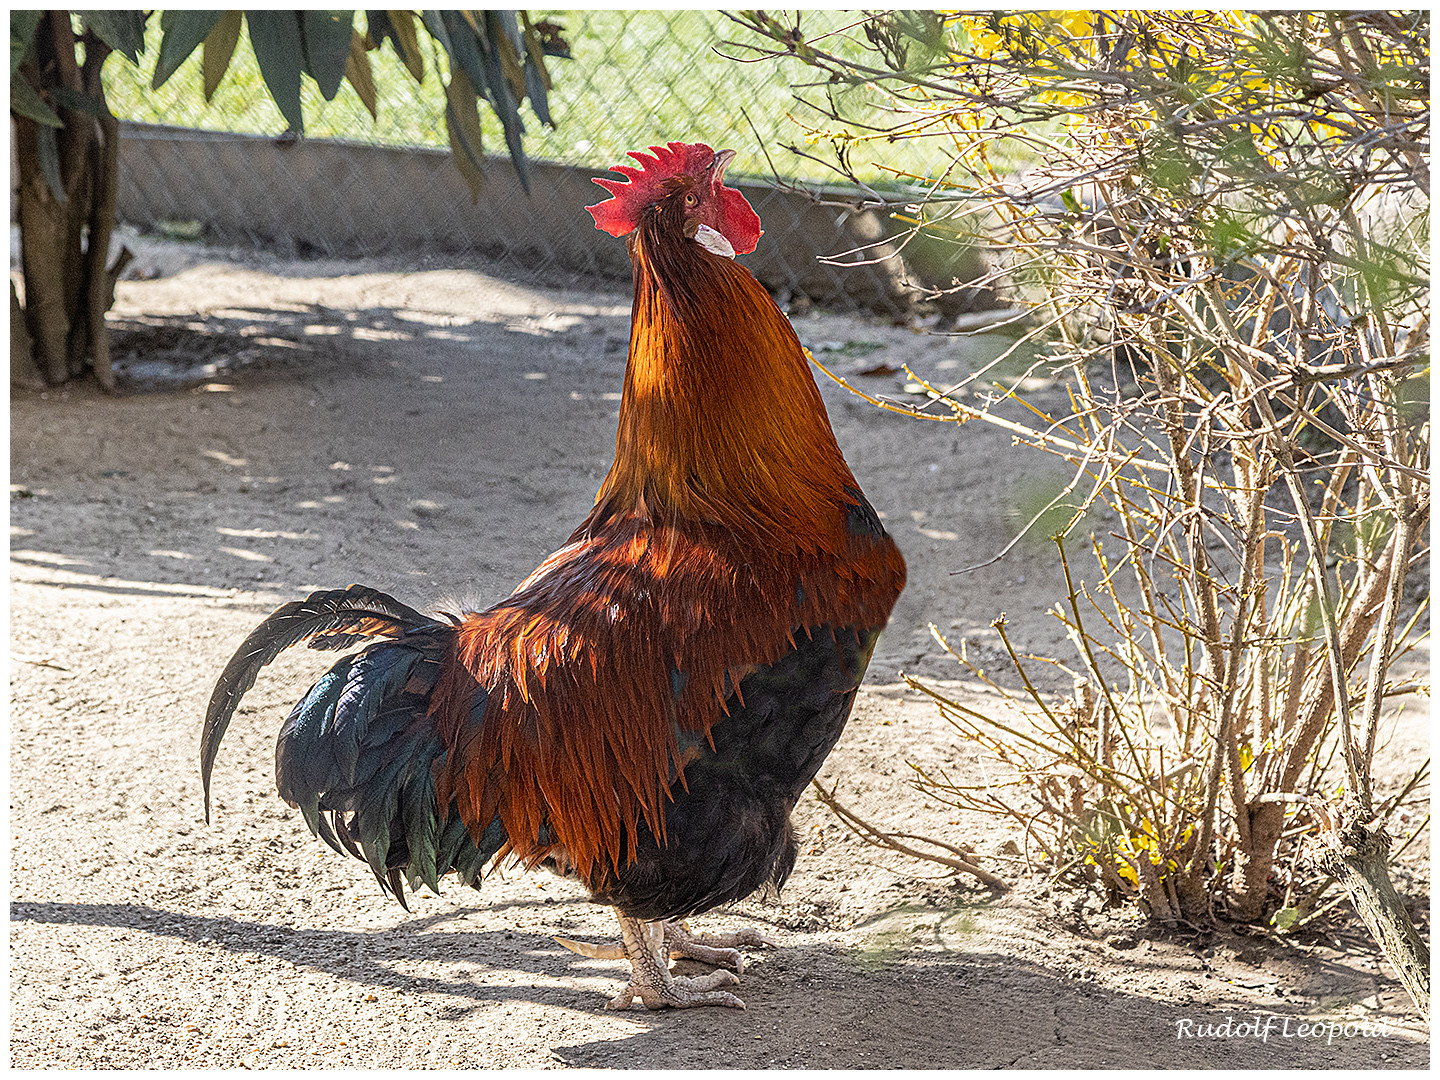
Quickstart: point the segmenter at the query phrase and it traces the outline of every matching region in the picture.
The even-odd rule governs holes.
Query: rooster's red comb
[[[711,171],[716,162],[716,152],[704,143],[669,142],[664,146],[651,146],[649,155],[639,151],[628,153],[640,166],[616,165],[610,170],[623,175],[624,181],[598,177],[591,179],[612,194],[611,198],[586,208],[592,215],[598,228],[616,237],[625,236],[637,227],[641,210],[664,195],[664,181],[679,175],[710,180],[716,185],[725,217],[735,222],[737,235],[727,237],[739,254],[753,251],[761,233],[757,216],[739,191],[721,186],[722,167],[712,178]]]

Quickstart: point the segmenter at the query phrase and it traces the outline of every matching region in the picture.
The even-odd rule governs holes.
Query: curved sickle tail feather
[[[454,801],[443,807],[438,804],[434,776],[448,754],[430,710],[431,697],[444,664],[456,646],[454,619],[427,616],[373,589],[354,584],[346,590],[323,591],[280,607],[247,638],[220,676],[208,708],[200,749],[208,822],[210,775],[221,739],[243,694],[253,685],[260,669],[290,646],[306,641],[312,649],[335,650],[372,639],[383,639],[338,660],[297,703],[282,727],[276,744],[276,786],[281,799],[300,810],[310,830],[338,852],[366,860],[381,885],[406,907],[405,884],[414,889],[423,883],[438,893],[440,876],[454,869],[463,883],[477,886],[485,865],[509,839],[497,818],[475,839],[461,819]],[[484,696],[471,706],[471,722],[483,723]]]
[[[448,754],[430,711],[430,700],[444,662],[454,647],[455,629],[438,623],[411,630],[398,640],[380,642],[340,660],[298,703],[282,727],[276,746],[276,783],[279,797],[300,810],[311,830],[337,851],[366,860],[380,884],[405,906],[404,884],[415,890],[422,883],[439,892],[439,877],[454,869],[464,884],[477,885],[485,864],[508,839],[498,820],[491,821],[476,843],[461,819],[453,799],[443,808],[436,797],[435,771]]]
[[[248,636],[226,666],[215,687],[207,711],[200,747],[206,821],[210,820],[210,778],[220,743],[242,695],[253,686],[259,671],[287,648],[309,638],[311,649],[339,649],[372,637],[397,637],[421,627],[443,625],[379,591],[357,584],[343,590],[318,591],[304,599],[282,605]]]

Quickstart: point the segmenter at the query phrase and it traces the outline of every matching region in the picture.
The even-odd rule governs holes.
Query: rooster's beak
[[[718,184],[722,181],[724,170],[737,154],[734,150],[725,149],[716,152],[711,169],[713,182]]]

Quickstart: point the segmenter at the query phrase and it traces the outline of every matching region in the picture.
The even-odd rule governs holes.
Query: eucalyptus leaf
[[[395,32],[396,41],[404,45],[405,55],[402,59],[417,82],[423,81],[423,61],[419,47],[413,16],[410,11],[396,10],[389,13],[391,23]]]
[[[378,118],[376,89],[368,53],[365,47],[365,36],[355,29],[352,34],[352,41],[345,74],[373,118]]]
[[[445,28],[446,35],[442,42],[455,65],[464,71],[470,85],[482,93],[486,83],[486,74],[481,52],[482,43],[478,39],[475,29],[469,25],[458,11],[438,12],[438,18]]]
[[[501,65],[498,48],[493,48],[485,56],[485,70],[492,103],[501,122],[510,155],[523,189],[529,195],[528,167],[522,144],[524,127]],[[491,30],[492,45],[500,28],[493,22],[496,12],[485,12],[487,25]]]
[[[473,202],[477,202],[483,183],[483,163],[482,134],[476,95],[463,71],[457,68],[452,70],[450,83],[446,86],[446,124],[454,163],[469,187]]]
[[[462,70],[452,70],[452,77],[446,88],[447,110],[447,124],[451,130],[452,150],[457,140],[459,145],[458,156],[463,156],[477,170],[483,170],[483,132],[479,115],[477,97],[473,87]]]
[[[31,50],[36,30],[44,14],[44,11],[19,11],[11,10],[10,15],[10,64],[12,77]]]
[[[157,89],[165,83],[208,35],[222,13],[215,11],[193,11],[167,10],[162,13],[161,24],[163,34],[156,66],[151,83],[152,89]]]
[[[368,39],[367,43],[370,48],[381,49],[387,40],[395,37],[395,30],[387,12],[378,10],[366,10],[366,35]],[[398,38],[394,47],[397,56],[404,63],[403,47],[399,44]]]
[[[63,123],[57,114],[46,103],[39,94],[19,72],[12,74],[11,81],[10,107],[12,112],[53,128],[63,127]]]
[[[145,50],[144,36],[148,12],[136,10],[87,10],[79,12],[83,24],[107,45],[124,56],[133,63],[138,63],[140,54]]]
[[[423,62],[420,54],[411,11],[367,11],[367,24],[370,37],[378,48],[389,38],[396,54],[416,81],[423,82]]]
[[[333,100],[344,78],[351,51],[353,32],[353,11],[329,11],[307,10],[302,13],[303,45],[307,71],[314,78],[325,100]]]
[[[548,108],[548,98],[543,69],[533,53],[528,58],[523,68],[527,92],[533,110],[541,123],[552,128],[555,126]]]
[[[447,102],[446,111],[446,124],[452,155],[452,161],[470,189],[472,204],[477,203],[484,181],[483,174],[473,161],[463,144],[463,138],[459,133],[459,121],[454,109]]]
[[[305,63],[301,42],[299,16],[295,11],[252,10],[246,13],[252,47],[265,84],[290,129],[303,135],[303,119],[300,94],[301,78]]]
[[[517,104],[524,99],[526,91],[526,81],[521,69],[524,45],[514,12],[507,10],[488,12],[488,20],[497,32],[491,35],[491,46],[497,53],[502,69]]]
[[[64,189],[60,168],[57,128],[48,126],[42,126],[37,129],[37,150],[41,171],[52,193],[58,202],[63,205],[68,203],[68,196]]]
[[[553,85],[545,62],[545,40],[539,29],[532,24],[527,14],[522,11],[523,38],[527,52],[527,62],[525,66],[527,88],[534,110],[543,123],[553,128],[554,124],[548,108],[548,94]]]
[[[204,95],[207,103],[211,101],[228,68],[236,48],[243,21],[243,13],[238,10],[228,10],[222,14],[203,43],[202,66]]]
[[[421,10],[421,16],[423,25],[448,54],[453,52],[451,43],[444,20],[445,13],[433,10]]]

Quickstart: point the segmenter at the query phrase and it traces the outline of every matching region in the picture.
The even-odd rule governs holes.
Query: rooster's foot
[[[735,933],[716,935],[697,935],[692,933],[687,922],[666,920],[656,924],[663,928],[665,949],[671,959],[687,958],[743,972],[743,957],[735,947],[778,947],[778,943],[750,928]],[[618,959],[627,957],[623,942],[598,945],[556,936],[554,940],[567,949],[580,955],[594,959]]]
[[[743,957],[736,947],[777,947],[777,943],[753,929],[747,928],[735,933],[712,935],[696,935],[691,933],[688,922],[666,920],[663,924],[665,945],[671,958],[687,958],[732,969],[737,973],[743,973]]]
[[[682,1008],[710,1005],[744,1008],[743,1000],[719,987],[739,983],[738,975],[722,968],[700,977],[674,977],[669,970],[669,950],[675,945],[675,930],[684,935],[686,947],[694,945],[695,939],[677,925],[663,922],[645,922],[616,912],[622,931],[624,951],[632,966],[632,977],[626,988],[608,1003],[610,1009],[626,1009],[637,997],[647,1009]],[[710,950],[710,954],[726,951],[701,944],[693,947]]]

